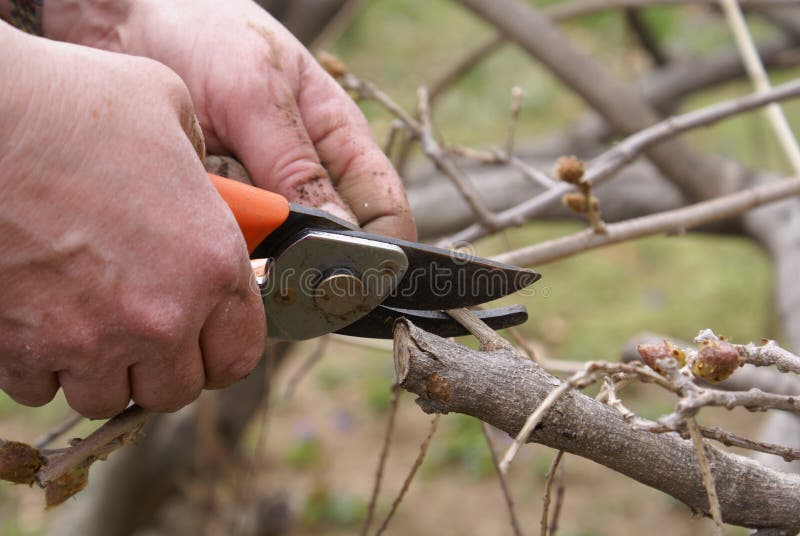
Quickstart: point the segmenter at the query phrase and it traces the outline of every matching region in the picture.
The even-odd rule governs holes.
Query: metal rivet
[[[273,300],[277,303],[281,305],[289,305],[293,303],[295,299],[295,291],[291,288],[289,288],[276,290],[273,294]]]

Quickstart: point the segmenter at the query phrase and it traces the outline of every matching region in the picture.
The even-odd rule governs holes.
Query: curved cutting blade
[[[367,238],[398,246],[403,250],[408,259],[408,269],[398,285],[382,303],[384,306],[416,310],[439,310],[475,306],[497,299],[525,288],[537,281],[542,276],[534,271],[505,264],[463,253],[412,242],[355,231],[333,231],[339,234]]]
[[[442,337],[454,337],[470,334],[467,330],[446,313],[437,311],[419,311],[379,306],[366,316],[335,332],[340,334],[359,337],[391,339],[393,335],[393,329],[395,321],[400,318],[405,318],[424,330],[438,335]],[[507,307],[472,311],[475,315],[486,323],[491,329],[497,330],[518,325],[524,323],[528,317],[525,307],[520,304]]]

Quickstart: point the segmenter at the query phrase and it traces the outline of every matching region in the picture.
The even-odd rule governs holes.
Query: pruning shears
[[[209,174],[211,180],[232,211],[244,236],[252,259],[264,259],[263,272],[255,281],[264,303],[269,337],[288,340],[302,340],[333,333],[372,338],[392,338],[394,321],[404,317],[426,330],[445,337],[464,335],[467,331],[442,310],[480,305],[525,288],[541,278],[536,272],[449,250],[363,232],[352,224],[320,210],[290,203],[283,196],[232,180]],[[514,306],[476,311],[477,316],[495,330],[516,325],[528,320],[524,306]]]

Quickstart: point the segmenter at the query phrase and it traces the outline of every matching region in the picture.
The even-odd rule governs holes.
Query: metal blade
[[[379,306],[363,318],[335,332],[340,334],[359,337],[389,339],[393,338],[393,327],[396,320],[402,317],[407,319],[422,329],[443,337],[455,337],[469,334],[467,330],[446,313],[438,311],[425,311],[401,309]],[[497,330],[518,325],[524,323],[528,317],[525,307],[520,304],[507,307],[485,310],[472,311],[491,328]]]
[[[525,288],[540,279],[541,275],[531,270],[520,268],[459,252],[392,238],[355,231],[333,231],[339,234],[367,238],[398,246],[403,250],[408,259],[408,269],[397,287],[382,303],[387,306],[415,310],[439,310],[479,305],[502,297]]]

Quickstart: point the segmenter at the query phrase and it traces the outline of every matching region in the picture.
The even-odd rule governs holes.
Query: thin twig
[[[506,452],[500,464],[501,471],[507,474],[508,467],[518,452],[520,448],[527,440],[530,434],[539,423],[545,414],[560,397],[573,388],[571,383],[567,381],[554,388],[536,409],[528,418],[515,439]]]
[[[555,501],[550,523],[548,529],[550,536],[557,534],[559,520],[563,505],[565,493],[564,472],[563,459],[556,476],[556,480]]]
[[[353,20],[366,2],[366,0],[346,0],[333,17],[325,26],[322,30],[314,39],[309,48],[313,50],[328,49],[333,44],[341,38],[341,37],[350,26]]]
[[[552,262],[600,247],[651,235],[665,233],[680,233],[697,226],[731,217],[763,205],[800,194],[800,177],[773,182],[686,207],[606,225],[604,234],[598,234],[592,229],[583,230],[574,234],[504,253],[495,257],[497,261],[520,266],[532,266]]]
[[[338,343],[356,347],[379,351],[384,351],[391,352],[393,348],[392,342],[389,340],[375,339],[370,339],[337,334],[329,334],[327,337]]]
[[[646,21],[639,10],[632,7],[624,8],[624,15],[628,27],[638,42],[640,46],[647,54],[655,66],[661,68],[665,66],[669,61],[669,57],[662,49],[656,37],[648,26]]]
[[[512,345],[493,330],[468,309],[461,308],[446,311],[448,314],[478,339],[481,344],[481,351],[491,351],[501,349],[513,349]]]
[[[594,14],[600,11],[605,11],[613,9],[635,7],[648,7],[660,5],[712,5],[717,4],[719,0],[576,0],[572,2],[561,3],[544,8],[544,12],[554,20],[561,21],[573,18]],[[739,0],[743,7],[747,9],[760,9],[772,7],[783,7],[796,6],[797,0]]]
[[[132,405],[124,411],[106,422],[91,434],[68,449],[63,455],[51,460],[36,473],[36,481],[42,488],[46,486],[80,464],[91,458],[100,459],[104,458],[110,453],[135,439],[141,429],[150,417],[151,413],[136,405]]]
[[[777,345],[775,341],[770,340],[760,347],[752,343],[745,345],[734,345],[738,352],[743,363],[758,366],[775,366],[779,372],[791,372],[795,374],[800,374],[800,357]]]
[[[585,363],[582,369],[550,391],[534,411],[528,417],[512,443],[508,448],[500,464],[501,470],[505,473],[521,447],[528,439],[530,435],[550,408],[567,392],[576,388],[583,388],[594,383],[605,375],[616,373],[634,374],[644,381],[655,383],[668,391],[676,393],[680,392],[680,388],[668,379],[660,375],[642,363],[638,362],[622,363],[609,363],[601,361],[591,361]]]
[[[742,437],[717,427],[710,428],[700,426],[700,430],[703,437],[715,440],[727,446],[737,447],[770,454],[781,457],[787,462],[800,459],[800,448],[796,448],[757,441]]]
[[[388,158],[392,159],[392,153],[399,137],[403,136],[404,133],[402,121],[395,119],[391,124],[384,147],[384,153]]]
[[[469,51],[435,79],[428,84],[430,91],[430,100],[432,105],[449,89],[476,65],[498,50],[506,41],[505,37],[501,32],[492,36]]]
[[[697,424],[693,418],[686,421],[687,428],[694,447],[697,462],[700,469],[702,479],[707,492],[710,512],[714,523],[714,536],[723,536],[723,524],[720,506],[714,480],[708,458],[706,454],[705,445]]]
[[[328,337],[320,337],[313,351],[303,360],[301,364],[294,372],[287,381],[283,395],[284,400],[292,397],[295,391],[297,386],[300,382],[307,374],[324,356],[329,341]]]
[[[429,431],[426,437],[420,447],[420,451],[403,484],[399,494],[393,502],[389,512],[379,528],[376,532],[376,536],[378,536],[385,531],[389,523],[403,499],[417,471],[423,462],[431,440],[437,428],[441,414],[436,414],[431,421]]]
[[[595,186],[605,181],[651,146],[693,129],[710,125],[732,116],[755,109],[770,103],[797,97],[800,93],[800,79],[779,85],[764,93],[756,93],[716,104],[666,119],[634,134],[626,138],[609,150],[592,160],[587,166],[585,178]],[[526,201],[494,215],[496,225],[502,228],[521,224],[560,201],[565,194],[575,191],[575,187],[565,183],[560,183]],[[476,223],[454,235],[443,240],[443,242],[470,242],[486,235],[491,231]]]
[[[516,134],[524,93],[520,87],[514,86],[511,90],[511,101],[509,109],[509,122],[505,147],[506,158],[509,159],[514,155],[515,150]]]
[[[771,84],[745,20],[736,0],[719,0],[735,39],[746,69],[759,94],[767,92],[771,89]],[[800,174],[800,148],[782,109],[776,102],[766,106],[766,113],[774,132],[788,159],[795,174]]]
[[[82,421],[85,417],[70,410],[68,416],[60,423],[38,438],[34,441],[33,446],[38,449],[43,449],[55,440],[70,430]]]
[[[481,223],[490,228],[495,228],[494,215],[481,198],[481,194],[467,176],[448,158],[433,133],[430,112],[430,105],[427,90],[423,85],[417,91],[418,103],[418,112],[420,129],[415,133],[426,156],[435,164],[438,169],[448,177],[461,194]]]
[[[525,338],[517,328],[514,327],[504,328],[514,341],[530,359],[546,370],[553,372],[570,373],[575,373],[583,368],[583,362],[562,360],[548,358],[539,355],[531,344]]]
[[[361,534],[363,536],[367,535],[373,519],[388,455],[396,417],[401,389],[397,384],[392,386],[392,395],[390,404],[388,421],[379,457],[379,462],[376,471],[374,483],[369,504],[366,518],[362,527]]]
[[[510,518],[510,522],[515,536],[521,536],[522,534],[518,518],[516,514],[514,502],[505,476],[499,468],[499,462],[496,450],[491,436],[491,432],[488,425],[484,422],[480,420],[481,429],[486,440],[491,457],[501,488]]]
[[[550,467],[546,476],[540,527],[540,536],[546,536],[551,533],[548,521],[551,497],[552,487],[554,481],[562,459],[564,454],[564,450],[559,450],[556,455]]]

